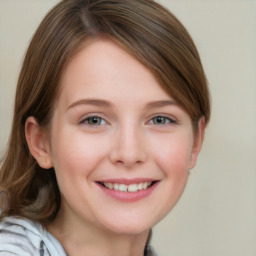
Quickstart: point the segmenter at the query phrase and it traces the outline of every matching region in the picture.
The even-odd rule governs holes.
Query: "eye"
[[[84,119],[79,123],[81,124],[85,124],[93,126],[97,126],[104,125],[107,123],[104,119],[98,116],[92,116],[88,117]]]
[[[159,125],[164,125],[172,123],[172,124],[176,124],[177,122],[175,120],[168,117],[159,115],[160,116],[157,116],[153,118],[149,121],[150,124]]]

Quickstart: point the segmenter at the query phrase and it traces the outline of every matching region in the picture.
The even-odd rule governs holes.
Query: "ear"
[[[196,164],[197,158],[200,152],[204,138],[205,128],[205,118],[203,117],[201,117],[198,122],[198,127],[196,132],[194,136],[194,141],[191,156],[190,165],[190,169],[194,168],[195,164]]]
[[[46,132],[39,125],[34,117],[28,117],[25,124],[25,134],[27,143],[30,151],[32,155],[36,160],[38,162],[39,166],[45,169],[49,169],[53,166],[50,153],[50,148]]]

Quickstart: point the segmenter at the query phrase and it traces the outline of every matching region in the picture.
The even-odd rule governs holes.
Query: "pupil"
[[[161,125],[164,121],[164,117],[157,117],[156,119],[157,123],[161,123]]]
[[[99,118],[95,117],[92,117],[91,120],[92,123],[95,124],[99,124]]]

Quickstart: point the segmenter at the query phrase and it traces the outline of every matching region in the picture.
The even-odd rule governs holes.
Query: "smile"
[[[128,180],[124,179],[118,179],[101,181],[97,181],[96,183],[106,195],[123,202],[133,202],[138,201],[151,195],[156,188],[159,184],[161,180],[139,179]]]
[[[113,190],[124,192],[136,192],[141,190],[145,190],[150,187],[153,183],[154,182],[144,182],[132,184],[123,184],[107,182],[98,182],[106,188]]]

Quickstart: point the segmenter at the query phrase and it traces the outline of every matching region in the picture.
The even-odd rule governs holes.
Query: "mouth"
[[[105,188],[107,189],[124,192],[129,192],[134,193],[139,191],[146,190],[153,186],[158,181],[148,181],[144,182],[136,183],[131,184],[107,182],[96,182]]]
[[[156,180],[141,178],[138,178],[134,179],[112,179],[101,181],[97,181],[96,183],[106,195],[117,200],[125,202],[135,202],[143,199],[150,196],[157,187],[160,182],[160,180]]]

